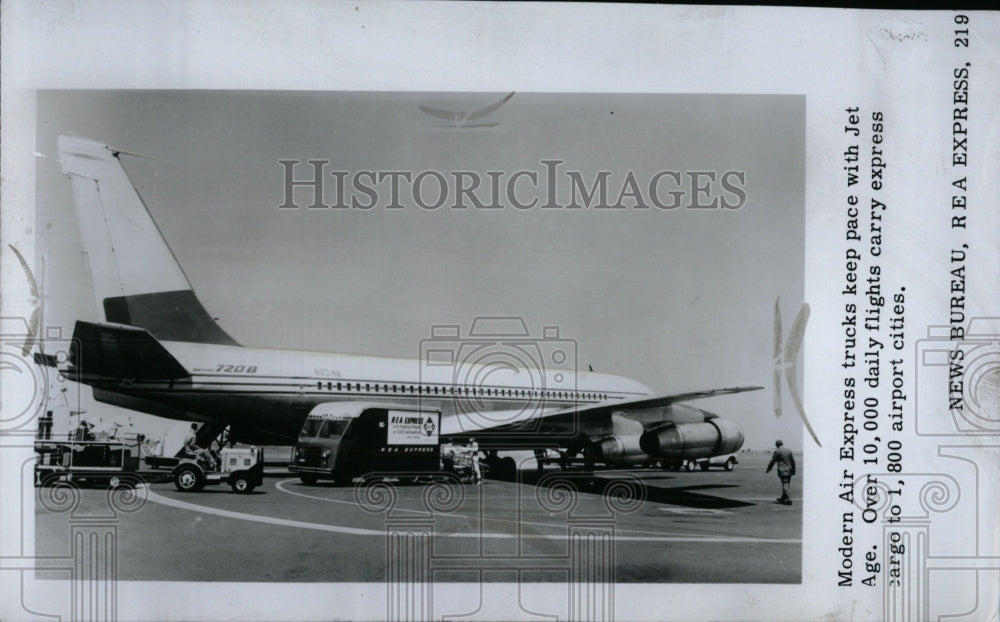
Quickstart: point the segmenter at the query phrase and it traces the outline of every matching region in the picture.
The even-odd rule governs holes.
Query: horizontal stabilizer
[[[102,379],[108,381],[136,380],[149,381],[175,380],[190,377],[188,371],[146,330],[130,326],[76,321],[71,348],[69,374],[96,380]]]

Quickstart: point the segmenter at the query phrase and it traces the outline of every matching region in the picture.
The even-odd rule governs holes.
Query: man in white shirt
[[[467,447],[467,452],[470,453],[472,469],[475,485],[482,485],[482,477],[479,462],[479,448],[478,444],[474,438],[470,437]]]

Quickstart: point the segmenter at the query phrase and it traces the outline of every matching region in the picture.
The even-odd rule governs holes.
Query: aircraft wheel
[[[701,470],[705,471],[709,471],[710,465],[708,461],[706,461],[700,464],[700,466]]]
[[[179,491],[188,492],[192,492],[200,490],[204,485],[204,478],[200,468],[190,464],[180,465],[175,472],[174,477],[174,482],[175,486]]]
[[[736,461],[735,462],[735,458],[730,457],[726,462],[724,466],[725,471],[730,471],[734,470]]]
[[[684,462],[684,467],[683,465],[684,470],[689,472],[694,470],[694,462],[689,460]]]

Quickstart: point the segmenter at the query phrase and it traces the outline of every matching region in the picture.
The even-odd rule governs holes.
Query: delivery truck
[[[317,405],[308,415],[300,431],[289,468],[306,485],[313,485],[319,480],[331,480],[340,485],[349,485],[355,478],[390,474],[394,476],[419,475],[440,471],[440,445],[439,436],[441,413],[438,409],[407,405],[337,402]]]

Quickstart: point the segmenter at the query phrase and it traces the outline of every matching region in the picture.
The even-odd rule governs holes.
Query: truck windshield
[[[315,436],[320,427],[323,422],[321,419],[310,419],[312,418],[306,420],[299,434],[300,437],[310,438]]]
[[[311,418],[306,420],[299,434],[300,438],[329,438],[342,436],[349,422],[346,420],[326,419],[313,419]]]
[[[328,420],[323,422],[323,424],[317,436],[320,438],[325,438],[338,437],[342,435],[347,426],[348,422],[343,420]]]

